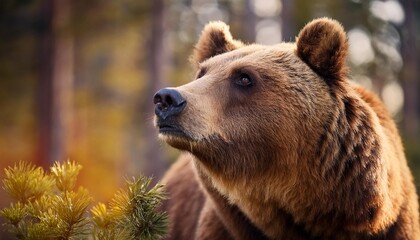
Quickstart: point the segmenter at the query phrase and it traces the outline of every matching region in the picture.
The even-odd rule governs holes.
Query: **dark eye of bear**
[[[239,86],[244,87],[249,87],[253,85],[253,83],[251,77],[247,74],[243,74],[245,73],[241,74],[235,79],[234,83]]]
[[[204,68],[200,69],[200,70],[196,78],[198,79],[202,77],[206,74],[206,70],[207,69]]]

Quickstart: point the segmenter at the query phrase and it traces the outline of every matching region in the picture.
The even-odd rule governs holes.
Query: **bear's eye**
[[[241,74],[235,79],[234,83],[239,86],[244,87],[249,87],[253,85],[253,83],[250,76],[247,74],[241,73],[243,74]]]
[[[198,79],[204,76],[206,73],[207,72],[205,68],[201,68],[197,75],[196,79]]]

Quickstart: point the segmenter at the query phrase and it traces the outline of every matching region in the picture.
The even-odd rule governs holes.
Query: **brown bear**
[[[210,22],[202,32],[192,57],[198,70],[194,81],[180,87],[160,89],[154,97],[155,109],[155,124],[159,131],[159,137],[170,145],[185,152],[163,178],[170,198],[162,205],[169,215],[169,239],[352,239],[420,239],[418,199],[397,129],[388,111],[375,95],[350,81],[346,64],[348,42],[342,26],[335,20],[321,18],[308,23],[298,35],[296,43],[282,43],[272,46],[248,45],[233,39],[227,25],[221,22]]]

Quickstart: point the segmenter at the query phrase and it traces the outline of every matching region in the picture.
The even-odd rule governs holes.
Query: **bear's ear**
[[[211,57],[233,50],[242,46],[244,44],[241,42],[233,39],[231,34],[229,30],[229,26],[223,22],[219,21],[215,22],[211,22],[207,24],[202,32],[200,37],[195,47],[193,56],[193,61],[196,63],[200,63]]]
[[[346,35],[340,23],[334,20],[326,18],[320,18],[308,23],[300,32],[297,39],[297,49],[296,49],[298,57],[311,67],[315,72],[326,80],[328,84],[332,84],[336,81],[344,80],[347,76],[347,70],[346,61],[348,49],[348,44]]]

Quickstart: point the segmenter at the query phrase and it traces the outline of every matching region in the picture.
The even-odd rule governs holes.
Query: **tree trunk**
[[[254,12],[253,6],[251,6],[252,2],[251,0],[246,0],[245,3],[245,13],[243,17],[244,18],[245,26],[246,39],[245,39],[247,42],[254,43],[256,39],[256,20],[257,22],[256,16]]]
[[[52,98],[52,80],[51,76],[52,68],[51,64],[52,60],[52,47],[53,39],[51,27],[52,23],[52,1],[45,1],[42,6],[41,13],[41,27],[38,57],[38,62],[40,71],[39,82],[37,90],[37,113],[36,111],[38,127],[37,148],[36,164],[45,167],[49,165],[50,155],[49,149],[52,143],[52,133],[51,129],[52,123],[52,108],[53,104],[51,100]]]
[[[282,0],[281,21],[281,27],[282,39],[287,42],[294,41],[294,31],[292,25],[293,21],[292,17],[293,9],[293,0]]]
[[[48,0],[43,3],[41,15],[43,16],[43,27],[40,38],[39,56],[40,72],[40,77],[38,87],[38,104],[37,108],[38,124],[38,139],[37,164],[43,166],[47,166],[58,160],[65,160],[67,153],[67,142],[69,138],[70,124],[72,104],[73,64],[73,38],[69,32],[70,24],[70,16],[71,0]]]
[[[154,116],[153,94],[164,85],[165,79],[164,73],[165,59],[164,33],[165,11],[164,0],[154,0],[152,4],[151,21],[151,34],[150,41],[146,47],[149,51],[149,80],[145,90],[146,94],[143,108],[144,132],[144,136],[146,140],[146,158],[147,164],[145,164],[146,169],[143,172],[148,176],[153,176],[155,180],[160,179],[166,167],[165,161],[166,163],[165,155],[157,139],[157,132],[152,123],[150,116]]]
[[[419,108],[420,106],[418,94],[419,87],[418,70],[419,63],[417,54],[416,37],[416,21],[414,13],[414,6],[412,0],[403,0],[401,1],[405,14],[405,23],[402,28],[402,55],[404,64],[402,72],[402,84],[404,92],[403,126],[403,130],[406,137],[410,140],[417,138],[419,133],[419,122],[420,112]]]

